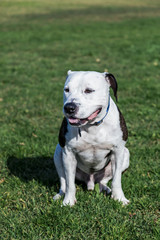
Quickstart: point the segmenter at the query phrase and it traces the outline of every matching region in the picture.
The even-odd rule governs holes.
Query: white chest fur
[[[113,133],[111,137],[111,135],[110,128],[104,125],[103,123],[101,126],[93,126],[88,129],[83,128],[82,130],[81,128],[81,137],[79,134],[77,129],[72,129],[72,134],[70,134],[70,138],[68,142],[68,147],[73,151],[77,161],[77,166],[83,171],[87,173],[89,173],[100,170],[105,167],[109,160],[109,155],[114,148],[115,147],[113,143],[114,141],[115,143],[115,137]]]

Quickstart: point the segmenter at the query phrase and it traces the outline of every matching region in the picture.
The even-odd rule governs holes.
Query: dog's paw
[[[95,186],[93,181],[89,181],[87,184],[87,190],[91,191],[94,190],[94,186]]]
[[[54,199],[55,201],[60,199],[64,194],[65,193],[61,190],[60,189],[59,193],[58,193],[53,197],[53,201]]]
[[[54,199],[55,201],[60,199],[62,196],[63,195],[60,195],[59,193],[57,194],[53,197],[53,201]]]
[[[77,202],[75,197],[69,198],[70,197],[65,197],[63,201],[63,205],[65,206],[69,205],[67,206],[71,206],[75,205],[76,201]]]
[[[111,198],[115,199],[113,200],[119,200],[117,201],[122,202],[123,205],[125,205],[129,204],[129,200],[127,199],[126,198],[124,195],[123,191],[120,189],[115,189],[117,190],[113,189],[112,192]]]
[[[124,198],[122,202],[123,205],[128,205],[130,201],[128,199]]]
[[[111,192],[111,190],[108,186],[101,183],[99,185],[100,192],[105,192],[108,196]]]
[[[123,197],[116,199],[114,197],[114,199],[119,201],[120,203],[121,201],[124,206],[129,204],[129,200],[124,196]]]

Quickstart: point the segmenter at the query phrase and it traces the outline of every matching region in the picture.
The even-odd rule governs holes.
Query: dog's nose
[[[77,105],[74,103],[73,102],[65,104],[64,109],[65,113],[70,114],[71,115],[75,113],[77,109]]]

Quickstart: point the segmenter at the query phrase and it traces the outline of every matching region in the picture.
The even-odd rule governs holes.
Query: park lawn
[[[160,199],[159,191],[160,185],[160,166],[159,162],[160,150],[160,120],[160,30],[160,0],[147,1],[137,0],[130,2],[126,0],[113,1],[97,0],[80,1],[66,0],[27,1],[3,0],[0,3],[0,158],[0,239],[30,239],[34,240],[47,239],[127,239],[147,239],[160,239],[160,223],[159,219]],[[123,189],[126,196],[130,201],[129,205],[124,207],[118,202],[113,200],[98,192],[97,185],[94,192],[88,192],[83,184],[77,183],[77,204],[73,207],[61,207],[62,201],[54,202],[52,198],[59,188],[59,182],[53,162],[53,156],[58,138],[58,133],[62,118],[63,90],[66,74],[68,69],[77,70],[92,70],[102,72],[107,70],[115,75],[119,85],[118,94],[118,105],[126,119],[129,135],[127,146],[130,151],[130,167],[122,178]]]

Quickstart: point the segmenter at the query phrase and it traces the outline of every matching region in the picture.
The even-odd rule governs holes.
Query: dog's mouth
[[[76,126],[85,125],[87,122],[92,121],[97,117],[97,115],[101,112],[102,108],[99,108],[99,109],[92,113],[89,117],[81,119],[73,117],[69,117],[68,119],[70,124]]]

